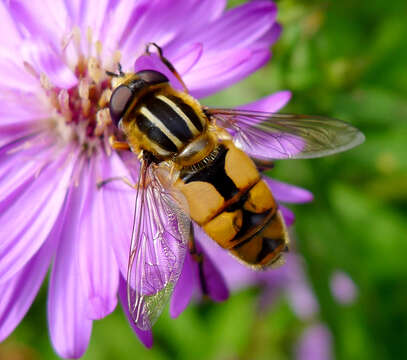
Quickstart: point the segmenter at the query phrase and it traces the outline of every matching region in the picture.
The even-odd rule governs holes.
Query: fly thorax
[[[195,104],[194,99],[185,94],[176,91],[168,87],[158,91],[151,92],[142,97],[131,111],[129,118],[133,120],[138,131],[136,131],[140,148],[150,151],[156,156],[164,160],[170,158],[175,158],[199,138],[206,132],[207,120],[200,107]],[[200,143],[200,147],[205,149],[209,146],[208,139],[203,139]],[[185,152],[192,155],[192,150]]]
[[[175,162],[185,168],[193,166],[200,163],[204,160],[211,156],[211,154],[215,151],[216,147],[216,140],[212,134],[207,131],[186,146],[175,158]]]

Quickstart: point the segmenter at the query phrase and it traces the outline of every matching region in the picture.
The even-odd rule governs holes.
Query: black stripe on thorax
[[[170,132],[182,142],[187,142],[193,138],[193,135],[184,119],[168,104],[160,99],[156,97],[156,94],[151,94],[143,99],[144,106],[147,107],[150,112],[155,115]]]
[[[201,132],[203,131],[203,126],[201,120],[199,116],[190,105],[186,103],[183,99],[174,95],[168,95],[167,97],[173,102],[177,105],[177,106],[191,121],[197,129]]]
[[[139,128],[141,132],[145,133],[150,140],[169,152],[177,152],[177,147],[161,130],[150,121],[147,117],[140,113],[137,113],[136,117],[136,121]]]

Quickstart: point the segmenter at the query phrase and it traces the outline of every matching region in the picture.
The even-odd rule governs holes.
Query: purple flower
[[[355,284],[351,278],[345,272],[338,270],[333,273],[331,278],[330,285],[331,291],[336,300],[343,305],[353,303],[357,296],[357,288]]]
[[[124,70],[133,70],[133,65],[140,66],[146,43],[153,41],[159,44],[178,70],[194,96],[202,97],[223,89],[250,74],[266,63],[270,56],[269,48],[279,36],[280,26],[275,22],[276,6],[270,1],[254,1],[225,12],[223,0],[187,0],[174,2],[169,0],[101,1],[65,2],[61,0],[47,2],[37,1],[23,2],[11,0],[0,4],[1,33],[0,78],[0,226],[2,234],[0,248],[0,341],[5,339],[21,321],[34,299],[51,265],[48,300],[48,317],[50,336],[57,353],[62,357],[75,358],[82,356],[88,345],[93,321],[104,317],[116,309],[118,293],[123,303],[135,192],[120,182],[113,182],[97,191],[96,182],[118,176],[137,179],[138,165],[135,155],[113,152],[107,140],[113,129],[106,106],[110,95],[110,81],[104,70],[113,70],[119,59]],[[208,293],[216,300],[227,298],[227,289],[215,264],[208,259],[202,269],[212,287]],[[303,190],[270,180],[269,184],[278,201],[308,201],[311,195]],[[259,110],[275,111],[284,105],[290,97],[289,92],[279,92],[250,106]],[[197,283],[196,265],[188,259],[185,263],[190,272],[182,274],[180,284],[187,283],[193,290]],[[151,332],[134,329],[145,346],[152,346]],[[293,214],[282,206],[287,222],[293,221]],[[174,302],[172,312],[179,313],[185,305]]]
[[[316,324],[306,327],[299,341],[297,349],[297,360],[329,360],[333,358],[332,349],[332,336],[330,331],[325,325],[321,324]]]

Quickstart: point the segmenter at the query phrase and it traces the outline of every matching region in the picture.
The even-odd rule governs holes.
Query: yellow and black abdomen
[[[276,261],[286,246],[288,241],[283,220],[278,210],[277,205],[268,187],[264,182],[251,159],[242,151],[236,148],[232,141],[224,141],[215,148],[206,164],[196,164],[183,170],[177,185],[186,197],[189,204],[191,218],[201,226],[210,237],[245,263],[257,267],[264,267]]]

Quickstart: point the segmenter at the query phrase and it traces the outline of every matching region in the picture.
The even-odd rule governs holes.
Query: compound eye
[[[109,105],[109,109],[111,118],[117,128],[120,120],[123,116],[132,98],[133,94],[131,89],[125,85],[121,85],[115,89],[112,94]]]
[[[137,73],[138,76],[147,83],[151,85],[168,82],[169,81],[167,77],[163,74],[157,71],[153,70],[144,70]]]

